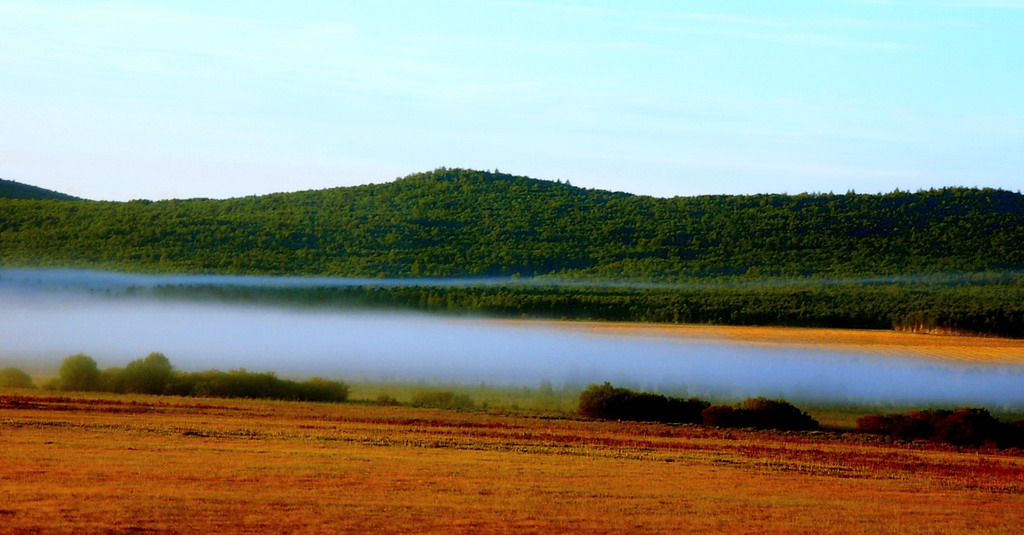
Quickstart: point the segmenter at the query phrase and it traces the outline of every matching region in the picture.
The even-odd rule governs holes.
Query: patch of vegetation
[[[76,197],[55,191],[13,181],[4,179],[0,179],[0,198],[13,199],[60,200],[70,201],[73,200],[82,200]]]
[[[580,394],[578,414],[597,419],[645,421],[669,423],[697,423],[712,427],[766,429],[796,431],[811,431],[821,429],[819,422],[802,410],[783,400],[760,398],[750,398],[736,405],[716,405],[694,398],[686,400],[649,393],[637,392],[605,382],[601,385],[591,385]],[[925,440],[967,447],[1024,448],[1024,419],[1009,423],[998,420],[983,408],[960,408],[953,410],[915,410],[900,414],[870,414],[856,419],[856,432],[888,436],[902,441]]]
[[[899,414],[877,414],[865,416],[857,420],[857,428],[858,432],[882,435],[902,440],[927,440],[952,444],[959,446],[977,446],[990,445],[1000,447],[1024,447],[1024,420],[1006,423],[996,419],[986,409],[965,407],[954,410],[920,410]]]
[[[667,423],[702,423],[702,411],[709,407],[710,403],[696,398],[687,399],[668,397],[658,394],[637,392],[624,388],[615,387],[606,382],[601,385],[591,385],[580,394],[579,413],[592,418],[619,420],[652,421]]]
[[[378,405],[404,405],[411,406],[414,398],[423,391],[448,391],[468,397],[477,409],[493,412],[553,416],[566,416],[576,413],[581,386],[568,384],[555,386],[549,381],[540,381],[537,387],[499,385],[486,384],[482,382],[474,384],[446,383],[425,383],[421,381],[402,382],[398,381],[377,382],[373,381],[351,381],[350,399]]]
[[[375,398],[375,403],[382,406],[397,406],[401,403],[394,397],[386,393],[381,393]]]
[[[373,277],[562,276],[618,280],[675,280],[718,278],[829,277],[1001,271],[1024,268],[1024,195],[1003,190],[954,188],[882,194],[715,195],[666,199],[574,187],[567,184],[489,172],[443,168],[383,184],[217,200],[207,199],[113,202],[0,199],[0,264],[105,268],[131,271],[325,275]]]
[[[124,368],[109,368],[102,373],[103,390],[112,392],[125,393],[162,394],[166,392],[174,377],[174,370],[167,357],[160,353],[152,353],[145,358],[133,361]]]
[[[578,188],[571,185],[497,173],[444,168],[382,184],[221,200],[204,199],[119,202],[69,201],[0,198],[0,265],[82,267],[150,272],[236,273],[370,277],[540,277],[581,280],[700,282],[702,287],[664,288],[585,287],[379,288],[284,290],[232,290],[231,298],[277,298],[285,301],[479,312],[500,315],[657,322],[840,327],[1024,336],[1024,280],[1024,195],[1002,190],[955,188],[873,195],[825,194],[680,197],[665,199]],[[916,282],[886,283],[889,276],[968,274],[936,281],[924,276]],[[840,283],[848,278],[863,279],[862,283]],[[723,285],[703,287],[709,280]]]
[[[473,409],[475,405],[470,397],[465,394],[460,394],[450,391],[441,391],[430,390],[417,392],[412,398],[411,405],[415,407],[424,407],[455,410],[464,410]]]
[[[700,423],[707,426],[789,430],[815,430],[820,427],[818,422],[786,401],[761,398],[748,399],[734,407],[721,405],[713,406],[708,402],[695,398],[685,399],[668,397],[657,394],[638,392],[614,386],[606,382],[601,385],[591,385],[580,394],[579,413],[585,416],[603,419],[646,421],[669,423]]]
[[[23,388],[36,388],[32,379],[27,373],[17,368],[9,367],[0,370],[0,387]]]
[[[58,377],[48,385],[60,390],[71,391],[102,391],[101,374],[96,362],[93,358],[83,354],[77,354],[68,357],[63,361],[58,373]]]
[[[321,306],[378,309],[397,308],[435,312],[472,311],[492,316],[667,323],[690,323],[879,329],[951,333],[979,333],[1009,337],[1024,337],[1024,273],[991,273],[954,276],[836,282],[812,280],[729,282],[722,281],[672,287],[638,287],[577,284],[520,284],[453,287],[429,286],[372,286],[297,288],[249,287],[198,285],[157,287],[152,291],[157,297],[302,306]]]
[[[748,399],[734,406],[719,405],[711,406],[704,410],[702,414],[702,423],[707,426],[804,431],[810,431],[820,429],[820,424],[805,412],[783,400],[774,400],[761,397]]]
[[[346,383],[315,377],[302,382],[279,378],[272,372],[252,372],[242,369],[226,371],[212,370],[200,372],[181,372],[174,370],[167,357],[160,353],[153,353],[145,358],[133,361],[123,368],[109,368],[100,372],[95,360],[88,356],[80,354],[67,357],[61,367],[57,378],[46,384],[47,388],[68,391],[100,391],[104,392],[213,397],[275,399],[305,401],[342,402],[348,400],[349,388]]]

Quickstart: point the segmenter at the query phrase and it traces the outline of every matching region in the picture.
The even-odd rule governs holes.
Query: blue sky
[[[873,192],[963,185],[1021,190],[1024,185],[1024,0],[874,1],[629,1],[523,0],[231,2],[77,2],[0,0],[0,177],[96,199],[225,197],[381,182],[442,166],[492,169],[583,186],[660,196],[778,192]]]

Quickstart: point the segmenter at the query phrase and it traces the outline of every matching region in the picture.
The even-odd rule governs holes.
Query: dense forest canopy
[[[712,278],[837,277],[1020,270],[1024,263],[1024,195],[1003,190],[950,188],[916,192],[678,197],[665,199],[574,187],[568,184],[488,172],[444,168],[382,184],[218,200],[204,199],[116,202],[19,199],[5,181],[0,197],[0,264],[10,266],[73,266],[136,271],[316,275],[376,277],[562,276],[588,279],[673,281]]]

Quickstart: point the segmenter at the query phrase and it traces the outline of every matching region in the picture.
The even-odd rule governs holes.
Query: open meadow
[[[475,532],[540,533],[565,532],[621,533],[691,531],[737,533],[1017,533],[1024,522],[1024,458],[1019,451],[962,450],[930,444],[894,444],[865,436],[828,433],[782,433],[434,410],[369,405],[51,393],[6,389],[0,395],[0,533],[200,533]]]

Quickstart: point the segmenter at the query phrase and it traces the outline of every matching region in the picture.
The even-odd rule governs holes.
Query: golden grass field
[[[780,433],[432,410],[366,405],[54,393],[0,389],[0,533],[867,533],[1019,533],[1024,525],[1024,453],[959,450],[928,444],[891,444],[863,437],[828,433]]]
[[[584,322],[513,320],[502,322],[507,325],[538,326],[560,329],[578,330],[592,333],[619,336],[633,336],[700,340],[706,342],[725,342],[772,346],[817,347],[831,350],[863,352],[889,355],[949,360],[979,364],[1024,364],[1024,340],[993,337],[940,335],[899,332],[888,330],[866,330],[819,328],[704,325],[692,324],[653,324],[618,322]]]

